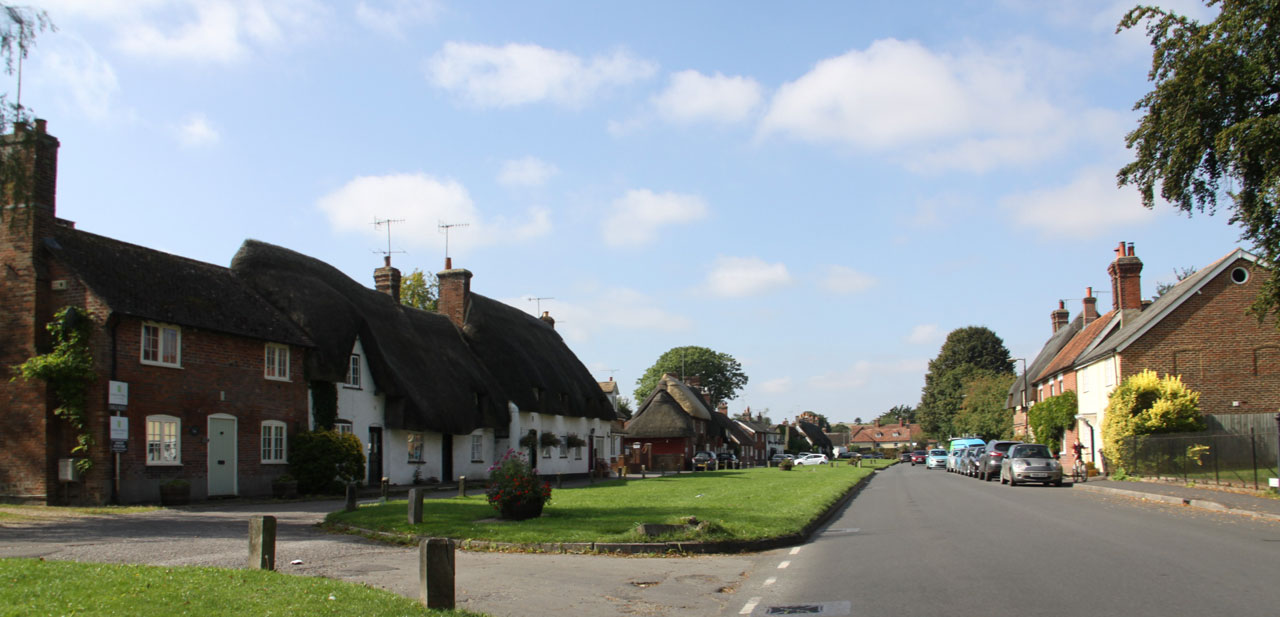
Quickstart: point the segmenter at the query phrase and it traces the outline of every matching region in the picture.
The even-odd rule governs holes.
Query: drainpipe
[[[1090,431],[1090,458],[1097,468],[1097,465],[1096,457],[1097,455],[1095,433],[1094,429],[1086,419],[1081,418],[1081,420]]]

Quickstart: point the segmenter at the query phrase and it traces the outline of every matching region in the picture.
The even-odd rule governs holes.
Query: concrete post
[[[346,487],[346,497],[345,510],[349,512],[355,511],[357,508],[357,500],[356,487],[355,483],[348,483]]]
[[[453,543],[448,538],[429,538],[421,541],[419,549],[421,602],[429,609],[455,609],[455,558]]]
[[[249,552],[247,564],[248,569],[274,570],[275,558],[275,546],[277,523],[275,516],[256,516],[249,519]]]
[[[463,498],[467,497],[466,477],[465,475],[460,475],[458,478],[458,496]]]
[[[408,524],[415,525],[422,523],[423,499],[423,489],[417,488],[409,489],[408,496],[408,503],[407,512]]]
[[[646,479],[646,467],[643,463],[640,467],[641,467],[641,475],[642,479]]]
[[[389,479],[386,477],[381,478],[380,488],[381,499],[384,503],[388,500],[389,494]]]

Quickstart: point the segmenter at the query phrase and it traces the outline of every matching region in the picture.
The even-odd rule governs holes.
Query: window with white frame
[[[424,450],[424,435],[419,432],[409,432],[407,436],[407,440],[406,444],[407,448],[409,462],[422,462]]]
[[[558,448],[560,458],[568,458],[568,435],[563,433],[560,437],[560,444]]]
[[[262,422],[261,431],[261,457],[262,463],[287,463],[286,445],[287,441],[287,431],[285,423],[280,421],[269,420]]]
[[[289,346],[271,343],[267,343],[265,347],[265,378],[273,380],[280,380],[285,381],[289,380]]]
[[[153,323],[143,323],[142,328],[141,353],[141,363],[146,364],[181,367],[181,331],[179,327]]]
[[[471,436],[471,462],[483,462],[483,434],[476,434]]]
[[[165,415],[152,415],[146,417],[146,465],[181,465],[180,440],[181,420],[176,417]]]
[[[604,452],[603,444],[604,437],[600,436],[596,436],[595,439],[594,454],[596,458],[603,456]]]
[[[582,454],[583,450],[582,445],[574,446],[574,456],[575,460],[582,460],[583,456]]]
[[[353,425],[351,421],[347,420],[336,420],[334,424],[334,430],[340,434],[353,434]]]
[[[360,355],[356,354],[352,354],[349,359],[348,370],[344,383],[344,387],[355,389],[361,389],[362,385],[361,365]]]

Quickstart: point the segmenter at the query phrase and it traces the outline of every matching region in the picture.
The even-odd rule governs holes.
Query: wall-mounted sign
[[[108,409],[115,411],[122,411],[127,407],[128,401],[128,382],[109,381],[108,405]]]

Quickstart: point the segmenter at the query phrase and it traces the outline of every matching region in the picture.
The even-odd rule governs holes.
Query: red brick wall
[[[1162,374],[1180,374],[1187,385],[1200,393],[1201,412],[1217,414],[1273,412],[1280,408],[1280,336],[1273,318],[1264,323],[1245,313],[1267,276],[1266,271],[1242,258],[1213,279],[1122,353],[1121,376],[1126,377],[1150,368]],[[1250,270],[1249,281],[1237,285],[1229,277],[1235,266]]]

